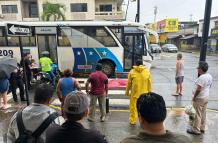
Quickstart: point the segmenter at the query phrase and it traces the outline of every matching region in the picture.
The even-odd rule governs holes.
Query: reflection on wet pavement
[[[99,130],[102,133],[106,135],[107,140],[111,143],[118,143],[124,138],[131,135],[136,134],[137,134],[140,129],[138,122],[136,126],[130,126],[128,120],[129,116],[129,112],[126,110],[117,110],[115,111],[111,111],[108,115],[106,119],[106,122],[100,122],[98,111],[97,113],[95,122],[91,122],[85,121],[84,125],[85,127]],[[190,135],[186,133],[186,129],[190,126],[191,121],[190,123],[188,116],[183,112],[185,111],[181,108],[172,108],[168,109],[168,115],[166,121],[165,119],[165,124],[166,128],[174,132],[180,133],[184,134],[188,136],[192,139],[193,143],[217,143],[218,137],[217,130],[218,132],[218,123],[217,125],[218,118],[218,114],[215,110],[214,112],[208,111],[207,114],[207,126],[206,131],[204,135],[196,136]],[[20,106],[16,105],[16,106],[7,110],[0,110],[0,142],[6,141],[6,135],[9,122],[11,117],[14,113]]]

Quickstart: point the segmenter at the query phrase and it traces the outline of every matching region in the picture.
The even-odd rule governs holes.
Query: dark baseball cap
[[[73,114],[79,114],[84,112],[88,109],[89,105],[89,97],[84,92],[80,91],[76,91],[69,93],[65,99],[64,104],[64,110],[66,113]]]

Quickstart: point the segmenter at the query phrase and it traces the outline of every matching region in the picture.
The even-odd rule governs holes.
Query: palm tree
[[[43,5],[43,13],[41,17],[43,21],[49,21],[52,16],[54,17],[54,21],[61,20],[59,19],[65,20],[65,16],[61,10],[63,9],[65,12],[65,6],[61,4],[57,3],[55,4],[47,2],[46,1]]]

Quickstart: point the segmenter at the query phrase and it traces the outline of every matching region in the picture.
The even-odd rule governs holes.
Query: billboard
[[[165,32],[170,32],[168,33],[174,32],[178,32],[178,18],[169,18],[171,19],[166,19],[165,22]]]
[[[157,32],[160,33],[164,33],[165,32],[166,22],[165,20],[160,20],[162,21],[157,22]]]

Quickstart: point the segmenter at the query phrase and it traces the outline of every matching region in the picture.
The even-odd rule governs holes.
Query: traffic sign
[[[29,26],[20,25],[14,24],[9,24],[8,22],[7,27],[7,34],[11,36],[31,36],[32,32],[31,27]]]

